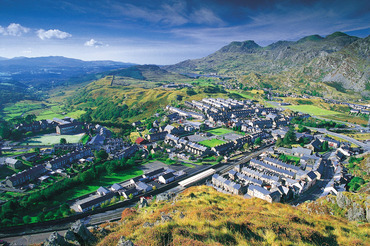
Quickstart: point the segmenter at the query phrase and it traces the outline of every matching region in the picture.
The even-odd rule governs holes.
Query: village
[[[345,158],[363,151],[359,148],[353,147],[347,142],[341,142],[316,132],[307,131],[299,133],[290,123],[293,116],[286,115],[280,109],[266,107],[253,101],[215,98],[205,98],[199,101],[184,102],[181,107],[167,106],[165,117],[154,121],[147,134],[137,137],[133,143],[112,137],[112,132],[106,127],[96,124],[83,123],[71,118],[36,121],[27,125],[18,125],[17,128],[25,132],[30,131],[36,132],[42,129],[52,129],[59,135],[65,135],[86,132],[92,136],[86,143],[70,143],[56,144],[50,148],[43,149],[38,153],[31,153],[16,157],[1,158],[0,162],[15,169],[25,161],[36,164],[32,167],[7,177],[1,183],[1,190],[22,191],[31,190],[51,178],[57,181],[77,175],[76,166],[82,171],[94,168],[97,151],[103,151],[110,160],[129,159],[139,152],[144,159],[151,154],[159,153],[167,156],[173,162],[181,165],[154,165],[143,174],[107,187],[101,187],[94,193],[77,200],[70,205],[75,212],[84,212],[116,202],[142,196],[151,191],[165,187],[170,183],[192,177],[185,164],[200,165],[210,159],[215,161],[201,168],[209,169],[216,163],[222,163],[229,168],[226,172],[210,172],[200,177],[208,185],[220,191],[242,196],[246,198],[257,197],[270,202],[289,202],[299,197],[324,178],[329,180],[322,189],[322,195],[333,194],[345,190],[350,177],[341,163]],[[138,133],[143,131],[145,122],[138,121],[131,124]],[[247,161],[243,161],[244,155],[260,150],[261,154]],[[279,146],[275,144],[283,139],[290,139],[287,146]],[[40,163],[44,155],[51,157]],[[298,114],[299,117],[310,117],[304,114]]]

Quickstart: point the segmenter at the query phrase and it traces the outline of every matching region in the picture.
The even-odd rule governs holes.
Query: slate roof
[[[97,204],[99,204],[107,200],[109,200],[115,196],[115,194],[113,193],[108,193],[110,194],[105,195],[89,201],[84,203],[82,203],[81,202],[80,207],[83,209],[91,207]]]
[[[112,189],[117,191],[122,189],[124,188],[120,185],[116,183],[111,186]]]
[[[104,187],[102,187],[102,186],[98,188],[97,192],[102,193],[107,193],[105,194],[110,193],[110,191]]]
[[[267,190],[260,186],[253,185],[249,185],[248,188],[249,189],[257,191],[261,193],[266,196],[267,195],[271,194],[269,193],[271,192]]]

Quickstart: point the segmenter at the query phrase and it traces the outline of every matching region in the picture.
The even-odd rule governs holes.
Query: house
[[[111,192],[111,191],[106,188],[101,186],[101,187],[98,188],[97,193],[98,195],[103,196],[104,196]]]
[[[56,128],[56,133],[60,135],[66,135],[75,133],[81,131],[81,124],[77,123],[78,122],[74,123],[67,122],[67,123],[57,125]]]
[[[227,154],[234,150],[235,144],[233,141],[229,141],[231,142],[224,143],[217,146],[211,148],[211,152],[212,151],[218,156]]]
[[[160,176],[159,175],[158,181],[164,184],[167,184],[174,181],[176,177],[172,172],[164,174]]]
[[[165,169],[163,168],[159,168],[161,169],[157,169],[148,173],[143,174],[142,177],[148,179],[148,180],[152,180],[158,178],[161,174],[165,172]]]
[[[267,201],[271,203],[272,203],[272,199],[271,196],[269,196],[271,192],[260,186],[258,186],[250,184],[248,187],[248,189],[247,194],[252,197],[256,197]]]
[[[135,141],[135,143],[140,145],[145,143],[145,139],[141,137],[138,137]]]
[[[315,172],[313,171],[311,171],[307,173],[305,177],[308,181],[307,183],[308,187],[307,188],[311,187],[315,184],[317,180],[317,176]]]
[[[247,187],[240,184],[238,184],[223,177],[218,175],[219,174],[214,174],[212,177],[212,183],[213,185],[222,189],[232,194],[240,195],[245,193],[246,188]]]
[[[94,208],[101,206],[102,203],[106,202],[110,202],[115,196],[115,194],[113,193],[109,193],[109,194],[102,196],[96,198],[80,204],[77,206],[79,211],[81,212],[85,212],[93,209]]]
[[[116,183],[112,185],[110,189],[112,191],[116,192],[123,189],[124,188],[120,185]]]
[[[11,177],[7,177],[5,181],[6,185],[10,187],[14,187],[19,186],[31,181],[35,180],[47,171],[44,167],[44,166],[40,164],[28,169],[23,171],[16,174],[13,174]]]
[[[73,162],[83,158],[89,157],[93,155],[90,148],[86,148],[84,149],[83,149],[71,152],[66,155],[53,159],[47,162],[46,168],[49,169],[55,170],[56,169],[61,168],[65,166],[73,163]]]
[[[136,182],[136,187],[139,191],[143,192],[147,192],[152,190],[153,189],[152,186],[149,185],[143,182],[138,182],[137,184]]]
[[[133,127],[138,127],[142,125],[142,122],[141,121],[137,121],[133,123],[132,124]]]
[[[157,141],[161,141],[164,140],[167,134],[168,133],[164,131],[164,132],[153,133],[148,135],[147,137],[148,141],[153,142]]]
[[[133,196],[135,196],[142,192],[142,191],[139,190],[134,187],[126,190],[120,190],[119,193],[120,195],[125,197],[126,199],[130,199],[131,194]]]
[[[38,155],[36,152],[34,153],[27,153],[22,156],[22,159],[26,161],[32,161],[36,159]]]
[[[5,159],[5,164],[15,169],[17,169],[23,166],[23,163],[21,161],[14,158],[11,158],[9,157]]]
[[[316,152],[320,151],[322,147],[322,143],[319,139],[315,138],[315,140],[313,140],[310,144],[309,143],[307,147],[313,151]]]
[[[139,147],[137,145],[133,145],[131,146],[126,148],[121,151],[120,151],[116,153],[115,152],[114,158],[117,159],[122,159],[127,158],[125,159],[132,157],[138,150],[139,152]]]
[[[208,155],[206,154],[210,153],[210,149],[206,147],[193,142],[191,142],[189,141],[185,147],[185,150],[192,153],[196,155],[201,155],[199,156]]]
[[[105,137],[101,135],[97,135],[93,137],[88,143],[90,145],[91,145],[95,146],[100,145],[100,146],[104,144],[105,138]]]

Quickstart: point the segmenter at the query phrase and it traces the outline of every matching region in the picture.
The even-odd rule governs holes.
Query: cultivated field
[[[213,129],[206,132],[208,132],[214,135],[218,135],[217,136],[229,133],[231,133],[234,131],[232,130],[231,130],[223,128],[216,128],[218,129]]]
[[[29,139],[22,143],[21,145],[51,145],[60,143],[60,139],[63,138],[65,138],[68,144],[69,143],[78,143],[85,134],[83,133],[78,134],[74,135],[58,135],[55,133],[51,133],[53,134],[45,134],[40,136],[36,136]]]
[[[333,115],[338,114],[340,113],[330,110],[323,109],[317,106],[311,105],[293,105],[284,107],[294,111],[297,111],[309,114],[311,115],[322,116]]]
[[[224,141],[216,139],[208,139],[210,140],[205,140],[198,143],[201,144],[207,147],[211,148],[219,145],[225,143]]]

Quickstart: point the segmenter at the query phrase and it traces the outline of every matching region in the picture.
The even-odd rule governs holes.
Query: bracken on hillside
[[[220,193],[207,186],[196,186],[188,189],[181,193],[172,201],[166,201],[154,202],[151,206],[140,209],[127,209],[123,211],[121,221],[115,224],[103,225],[111,232],[106,236],[102,237],[98,245],[117,245],[118,240],[123,236],[137,245],[278,245],[370,245],[369,235],[370,231],[369,224],[356,222],[350,222],[344,218],[327,215],[308,214],[301,208],[278,203],[271,204],[256,198],[246,200],[241,197]]]

